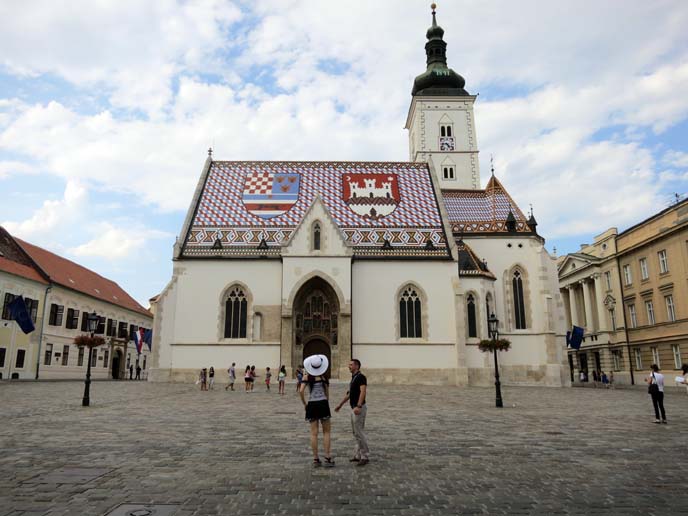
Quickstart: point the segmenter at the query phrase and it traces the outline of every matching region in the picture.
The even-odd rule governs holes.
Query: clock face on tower
[[[455,145],[454,138],[450,136],[441,136],[439,140],[439,145],[440,151],[451,151],[455,150]]]

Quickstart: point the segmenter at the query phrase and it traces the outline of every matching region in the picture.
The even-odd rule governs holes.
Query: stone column
[[[585,325],[588,333],[594,333],[594,324],[592,307],[591,300],[591,295],[589,289],[590,285],[590,281],[587,279],[581,281],[583,291],[584,301],[585,319],[586,323]]]
[[[569,294],[569,302],[570,310],[571,322],[573,326],[580,326],[580,323],[578,319],[577,302],[576,304],[575,289],[576,289],[575,284],[565,286],[568,290]]]
[[[600,331],[607,331],[608,329],[607,321],[606,316],[606,309],[603,302],[603,292],[601,276],[598,272],[593,275],[594,281],[595,293],[596,297],[598,318],[599,328]]]

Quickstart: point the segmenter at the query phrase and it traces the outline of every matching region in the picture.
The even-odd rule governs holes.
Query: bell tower
[[[431,162],[442,189],[480,189],[480,178],[477,143],[475,129],[473,106],[477,96],[471,95],[464,89],[465,81],[463,77],[447,66],[446,51],[447,43],[443,40],[444,30],[436,24],[436,5],[432,3],[432,24],[426,33],[427,42],[425,46],[427,70],[415,78],[412,93],[412,99],[405,128],[409,130],[410,161]]]

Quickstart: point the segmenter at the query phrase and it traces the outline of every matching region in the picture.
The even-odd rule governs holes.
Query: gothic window
[[[247,318],[247,303],[246,295],[240,286],[235,286],[230,288],[229,293],[225,302],[225,323],[224,338],[246,338]]]
[[[454,171],[454,167],[452,166],[443,166],[443,179],[453,179],[455,178]]]
[[[417,291],[414,287],[410,286],[403,290],[399,300],[400,338],[422,338],[422,303]]]
[[[320,225],[317,221],[313,226],[313,250],[320,250],[321,248],[321,230]]]
[[[453,129],[451,123],[445,123],[450,121],[449,117],[444,116],[441,120],[439,130],[440,128],[440,132],[439,141],[440,151],[455,151],[455,140],[453,134]]]
[[[512,278],[512,287],[514,307],[514,311],[515,329],[526,329],[526,323],[525,304],[522,275],[520,271],[514,271]]]
[[[468,338],[477,338],[478,335],[477,330],[477,319],[475,299],[473,295],[469,294],[467,298],[467,307],[468,329]]]

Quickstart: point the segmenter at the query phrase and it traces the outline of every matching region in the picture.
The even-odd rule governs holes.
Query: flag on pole
[[[143,328],[139,328],[135,333],[134,331],[134,339],[137,351],[137,354],[141,354],[142,350],[142,346],[144,342],[144,330]]]
[[[576,326],[573,326],[569,340],[568,344],[572,348],[577,350],[580,349],[584,333],[584,328]]]
[[[9,305],[10,319],[15,320],[25,334],[29,334],[35,330],[35,326],[27,309],[23,296],[20,295],[13,300]]]
[[[152,351],[152,329],[147,329],[145,332],[144,337],[144,341],[147,345],[149,349],[149,351]]]

